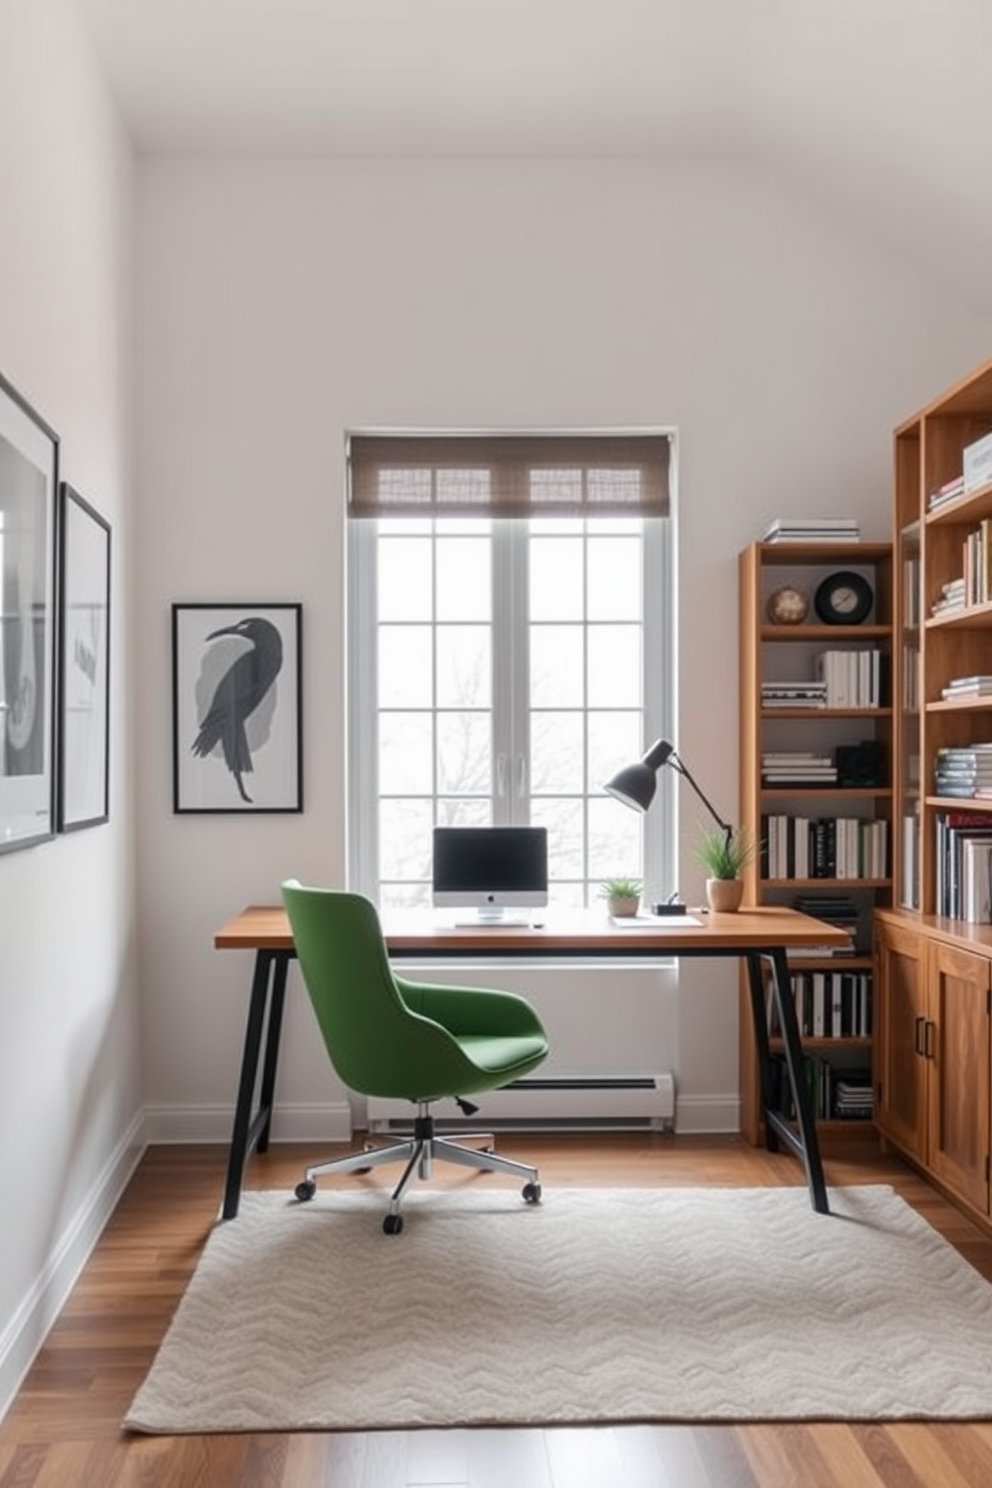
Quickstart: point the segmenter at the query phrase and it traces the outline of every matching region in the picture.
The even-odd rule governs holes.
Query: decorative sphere
[[[795,625],[804,622],[809,610],[809,600],[806,594],[792,586],[782,586],[774,591],[767,600],[766,613],[771,624],[786,625]]]

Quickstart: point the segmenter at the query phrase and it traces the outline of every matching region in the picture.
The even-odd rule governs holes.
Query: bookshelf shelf
[[[891,717],[891,708],[795,708],[777,707],[760,709],[762,721],[779,718],[821,720],[825,718],[862,718],[868,720]]]
[[[798,786],[778,787],[764,786],[761,790],[762,797],[770,800],[803,797],[813,797],[823,802],[842,802],[850,799],[889,798],[893,795],[890,787],[841,787],[837,786],[823,787]]]
[[[780,833],[776,855],[750,865],[745,876],[747,902],[793,904],[815,913],[818,899],[825,918],[843,914],[856,946],[856,955],[789,958],[798,1010],[813,977],[839,989],[843,977],[845,1000],[853,980],[870,1019],[874,962],[870,953],[872,910],[891,901],[892,739],[893,549],[889,542],[754,543],[739,557],[741,713],[740,818],[758,841],[773,818]],[[837,1077],[857,1074],[871,1087],[872,1035],[811,1038],[809,1025],[803,1039],[820,1096],[818,1126],[825,1131],[873,1127],[870,1119],[831,1118]],[[869,580],[874,604],[862,625],[820,624],[812,601],[820,582],[839,571],[854,571]],[[740,1060],[741,1130],[754,1144],[763,1140],[758,1059],[747,1018],[742,1018]],[[765,782],[764,755],[806,754],[823,761],[847,783],[794,780]],[[809,620],[793,625],[768,623],[768,596],[785,583],[810,597]],[[831,706],[791,706],[787,688],[830,676],[848,679],[830,690]],[[789,867],[883,866],[878,853],[881,840],[886,872],[860,878],[787,874]],[[871,687],[851,683],[858,662],[844,659],[832,675],[823,653],[867,653]],[[874,768],[841,771],[842,749],[874,751]],[[857,852],[841,852],[840,830],[857,835]],[[821,856],[818,832],[832,825],[837,834]],[[742,979],[741,1011],[747,1013],[749,990]],[[778,693],[786,706],[768,705],[763,698]]]

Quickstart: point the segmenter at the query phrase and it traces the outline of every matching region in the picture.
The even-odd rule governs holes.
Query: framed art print
[[[0,853],[22,848],[52,837],[54,829],[55,550],[58,437],[12,386],[0,376]]]
[[[110,576],[111,530],[106,520],[65,481],[60,488],[59,641],[59,715],[58,828],[64,832],[105,823],[109,816],[109,756]]]
[[[302,808],[301,660],[301,604],[211,604],[173,604],[172,611],[174,812],[300,812]]]

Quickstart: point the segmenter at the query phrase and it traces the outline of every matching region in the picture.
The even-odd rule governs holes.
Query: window
[[[385,907],[429,905],[433,825],[535,824],[548,826],[551,903],[579,906],[590,902],[604,876],[637,873],[661,891],[675,878],[669,815],[664,801],[643,819],[604,794],[602,782],[671,726],[673,640],[668,435],[468,436],[353,434],[349,441],[349,709],[350,882]]]

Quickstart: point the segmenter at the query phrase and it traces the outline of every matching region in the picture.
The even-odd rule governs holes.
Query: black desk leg
[[[795,1008],[791,992],[786,953],[780,948],[768,952],[772,963],[773,991],[783,1035],[784,1052],[794,1103],[799,1134],[798,1145],[806,1170],[812,1206],[816,1212],[828,1214],[829,1208],[815,1121],[804,1076],[802,1048]]]
[[[243,1171],[249,1149],[251,1113],[269,990],[270,976],[276,957],[275,952],[259,950],[256,955],[233,1128],[229,1156],[222,1215],[225,1220],[235,1218],[238,1212]]]
[[[780,1145],[774,1125],[767,1120],[767,1113],[773,1106],[773,1085],[766,997],[761,954],[751,953],[746,956],[752,1014],[752,1020],[759,1067],[762,1111],[764,1119],[766,1149],[771,1152],[778,1152]]]
[[[256,1147],[259,1152],[267,1151],[270,1134],[276,1072],[278,1061],[289,957],[283,954],[276,954],[272,968],[271,995],[260,1091],[260,1123]]]

